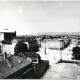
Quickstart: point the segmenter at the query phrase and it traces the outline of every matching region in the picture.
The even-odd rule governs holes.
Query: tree
[[[36,41],[35,43],[29,44],[29,51],[34,52],[40,51],[39,50],[39,45]]]
[[[39,45],[37,41],[35,36],[29,36],[28,35],[27,40],[29,43],[29,51],[32,52],[37,52],[39,49]]]
[[[27,51],[28,49],[27,44],[26,44],[22,42],[18,42],[15,47],[14,49],[15,53],[15,55],[20,55],[20,53],[28,52]]]
[[[80,54],[80,47],[76,46],[77,47],[74,47],[72,51],[73,51],[74,54]]]
[[[2,44],[11,44],[11,40],[2,40],[2,42],[1,40]]]
[[[28,35],[27,40],[29,43],[30,44],[38,42],[37,41],[35,36],[31,36],[29,37]]]
[[[76,46],[77,47],[74,47],[72,51],[73,51],[73,55],[76,60],[80,60],[80,54],[79,56],[80,52],[80,47]]]

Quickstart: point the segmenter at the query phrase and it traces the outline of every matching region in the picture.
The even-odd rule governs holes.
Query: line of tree
[[[29,43],[29,51],[33,52],[37,52],[39,49],[39,45],[37,41],[35,36],[30,36],[32,37],[28,36],[27,39],[27,40]]]
[[[35,52],[39,51],[39,45],[37,41],[35,36],[30,36],[32,37],[27,37],[26,40],[29,44],[29,48],[28,50],[27,44],[24,43],[24,41],[20,42],[18,42],[18,45],[17,43],[14,49],[15,53],[15,55],[18,55],[25,52]]]

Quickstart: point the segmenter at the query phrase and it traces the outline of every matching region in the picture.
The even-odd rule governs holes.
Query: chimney
[[[7,57],[7,53],[5,51],[4,55],[4,59],[8,58]]]
[[[17,58],[16,58],[19,63],[22,63],[22,61]]]

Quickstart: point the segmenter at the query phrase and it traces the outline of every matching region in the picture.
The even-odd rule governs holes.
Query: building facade
[[[6,29],[0,32],[0,54],[1,52],[7,52],[7,53],[10,53],[13,54],[13,51],[12,51],[14,47],[14,45],[13,44],[6,44],[6,43],[10,43],[10,41],[15,37],[16,37],[16,31],[11,31],[11,30]],[[5,43],[5,44],[4,43]]]
[[[2,53],[6,53],[10,55],[14,55],[14,49],[16,44],[13,43],[9,44],[2,44],[1,50],[2,48],[1,52],[2,50]]]
[[[41,48],[49,48],[56,49],[60,49],[64,48],[64,44],[65,46],[64,41],[65,40],[60,40],[48,39],[44,39],[41,43]]]

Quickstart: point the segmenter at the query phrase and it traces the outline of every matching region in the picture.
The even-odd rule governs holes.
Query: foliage
[[[80,55],[77,54],[80,54],[80,47],[74,47],[72,51],[73,51],[73,55],[75,60],[80,60]]]
[[[29,51],[31,52],[35,52],[39,50],[39,44],[38,44],[35,36],[29,36],[28,35],[27,40],[29,43]]]
[[[23,53],[27,51],[28,49],[27,45],[26,44],[22,42],[18,42],[18,45],[17,43],[14,49],[15,53],[15,55],[19,55],[19,53]]]
[[[27,40],[29,43],[30,44],[38,42],[37,41],[35,36],[29,36],[28,35]]]
[[[11,44],[11,41],[9,40],[3,40],[2,43],[5,44]]]
[[[29,51],[33,52],[37,52],[39,49],[39,45],[36,41],[35,43],[29,44]]]
[[[72,51],[73,51],[74,54],[80,54],[80,47],[76,46],[77,47],[74,47]]]

